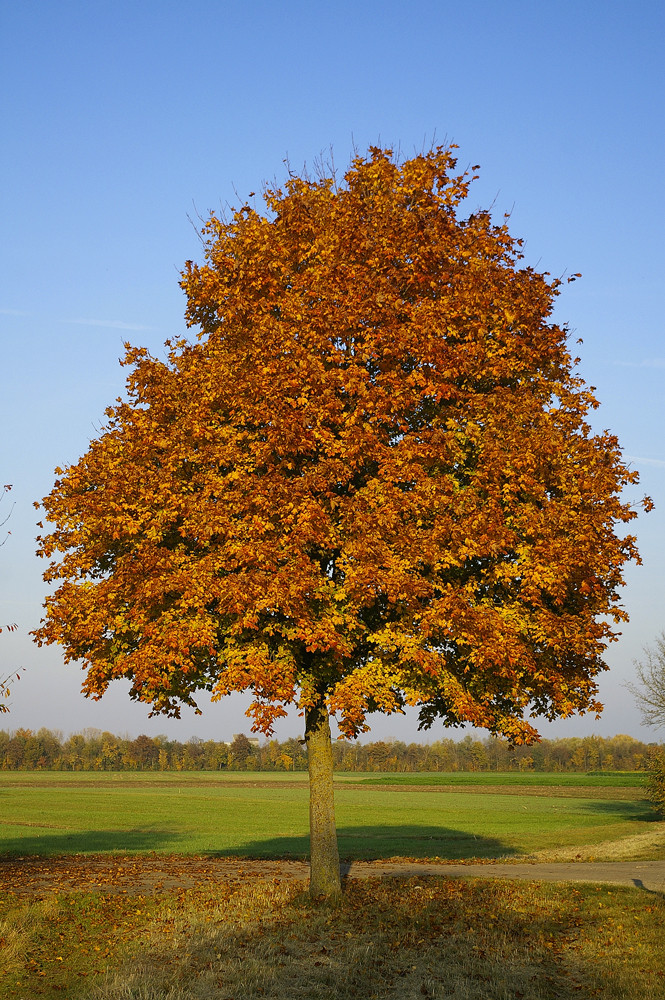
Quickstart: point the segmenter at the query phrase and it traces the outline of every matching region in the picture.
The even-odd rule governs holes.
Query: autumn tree
[[[521,264],[520,242],[484,211],[462,214],[472,175],[457,173],[453,148],[438,148],[400,163],[389,150],[372,148],[339,179],[323,168],[316,177],[291,175],[283,188],[266,188],[262,212],[247,202],[226,219],[212,215],[203,229],[205,261],[186,265],[181,282],[196,340],[169,342],[165,361],[127,345],[127,399],[108,409],[106,427],[79,462],[62,471],[43,507],[52,527],[39,540],[39,553],[51,561],[44,578],[58,583],[36,639],[63,644],[66,659],[83,661],[85,694],[99,699],[114,678],[130,678],[132,697],[173,716],[202,689],[218,699],[234,691],[252,691],[253,730],[266,733],[291,704],[303,714],[310,776],[311,892],[335,896],[340,887],[333,803],[330,715],[348,738],[366,730],[371,712],[395,713],[419,705],[421,726],[474,724],[521,744],[538,738],[530,719],[598,710],[596,678],[615,624],[626,618],[618,596],[625,561],[638,558],[633,538],[615,530],[635,516],[620,492],[638,477],[625,466],[615,436],[591,433],[587,413],[597,405],[568,352],[566,330],[550,320],[560,282]]]
[[[247,762],[247,758],[251,756],[252,747],[246,734],[236,734],[229,748],[229,760],[235,765],[244,768]]]
[[[144,734],[140,734],[137,738],[130,743],[128,747],[128,754],[137,767],[142,769],[153,767],[158,758],[159,748],[153,739]]]

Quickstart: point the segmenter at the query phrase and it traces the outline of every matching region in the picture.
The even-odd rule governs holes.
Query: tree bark
[[[324,706],[318,706],[306,712],[306,729],[305,736],[307,743],[310,792],[310,896],[334,898],[341,895],[340,867],[334,811],[333,767],[330,726],[328,714]]]

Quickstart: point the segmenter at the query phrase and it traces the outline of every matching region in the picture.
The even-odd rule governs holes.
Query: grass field
[[[302,857],[308,854],[308,790],[305,775],[180,773],[8,772],[0,773],[0,854],[49,855],[83,852],[156,852],[205,853],[263,857]],[[650,833],[655,818],[639,787],[615,783],[615,787],[583,785],[584,775],[568,775],[578,780],[559,786],[531,782],[518,789],[505,782],[479,782],[477,773],[472,787],[395,781],[404,777],[420,779],[421,775],[345,776],[337,783],[336,806],[340,851],[343,858],[433,857],[452,859],[514,857],[549,850],[606,843]]]
[[[364,784],[446,785],[480,786],[491,785],[530,787],[558,787],[563,788],[580,787],[599,788],[644,787],[645,773],[635,772],[568,773],[532,772],[431,772],[425,773],[411,772],[361,776]],[[343,780],[352,780],[350,775],[339,776]]]
[[[7,884],[0,893],[0,1000],[362,1000],[568,1000],[597,997],[606,1000],[662,1000],[665,995],[665,904],[661,893],[615,887],[436,878],[349,882],[340,907],[317,906],[308,899],[304,882],[242,880],[202,884],[193,889],[118,890],[99,863],[97,892],[83,882],[59,882],[51,855],[106,852],[111,873],[115,854],[134,855],[133,866],[158,864],[151,852],[269,857],[304,856],[308,851],[306,775],[262,774],[124,774],[0,772],[0,856],[41,855],[39,888]],[[621,845],[628,857],[663,857],[665,824],[657,823],[630,775],[593,785],[582,775],[566,775],[567,782],[549,785],[530,773],[519,786],[500,777],[435,775],[339,775],[336,793],[341,854],[346,857],[485,858],[565,851],[615,857]]]
[[[645,772],[514,772],[355,772],[341,771],[334,774],[336,784],[355,784],[464,785],[506,785],[556,787],[643,787],[645,783]],[[29,783],[62,785],[86,780],[117,784],[125,784],[134,780],[149,780],[169,786],[218,783],[224,784],[271,783],[277,784],[294,783],[308,784],[308,777],[306,771],[192,771],[188,772],[168,771],[20,771],[0,771],[0,786]]]

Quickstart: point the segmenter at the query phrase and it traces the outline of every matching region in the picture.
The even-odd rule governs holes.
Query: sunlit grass
[[[0,854],[49,856],[76,853],[151,852],[305,858],[308,854],[308,787],[302,782],[259,785],[217,781],[200,782],[198,776],[180,775],[177,784],[149,774],[104,776],[82,773],[60,785],[43,779],[41,774],[25,773],[20,782],[0,777],[2,812],[0,823]],[[456,791],[407,785],[391,789],[372,784],[362,788],[341,783],[336,790],[336,810],[341,856],[347,859],[402,857],[455,859],[512,857],[543,851],[594,845],[649,833],[653,827],[653,811],[634,788],[621,789],[616,798],[604,788],[575,789],[576,795],[556,794],[556,789],[542,789],[543,794],[501,794],[490,786]]]
[[[620,839],[600,841],[594,844],[580,844],[576,846],[547,848],[532,853],[529,859],[545,862],[565,862],[662,860],[665,856],[665,822],[653,822],[647,831]]]
[[[405,772],[399,773],[365,774],[356,776],[365,784],[444,785],[466,785],[481,786],[488,785],[532,787],[566,787],[571,788],[594,787],[616,788],[625,787],[644,787],[646,779],[644,772],[592,772],[591,773],[516,771],[514,772]],[[352,779],[352,775],[340,775],[336,778]]]

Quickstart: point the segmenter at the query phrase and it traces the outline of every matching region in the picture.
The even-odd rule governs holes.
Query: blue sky
[[[76,461],[100,428],[105,407],[123,391],[123,371],[118,364],[124,339],[159,352],[165,338],[184,333],[184,299],[177,282],[184,260],[201,258],[198,219],[285,175],[285,159],[297,170],[332,150],[338,166],[372,143],[399,148],[407,156],[433,141],[458,143],[460,165],[482,165],[467,205],[511,212],[511,231],[525,240],[526,261],[555,275],[582,271],[583,279],[563,288],[555,317],[580,338],[581,373],[602,401],[593,425],[613,429],[642,478],[633,498],[650,493],[657,509],[635,523],[644,566],[629,568],[623,599],[632,619],[606,656],[612,670],[600,682],[606,710],[599,723],[588,717],[541,727],[544,736],[629,733],[646,739],[664,736],[640,727],[639,713],[622,683],[633,676],[632,661],[665,625],[661,568],[665,562],[665,343],[662,311],[665,152],[663,51],[665,8],[657,1],[472,2],[255,2],[43,2],[5,3],[0,22],[0,87],[2,105],[0,326],[2,345],[2,482],[13,483],[11,534],[0,551],[0,619],[19,624],[17,633],[1,636],[1,671],[26,667],[2,725],[75,731],[84,728],[222,738],[250,727],[237,698],[176,721],[147,718],[146,708],[130,703],[121,683],[98,704],[81,698],[79,668],[63,665],[59,650],[33,647],[27,634],[39,621],[44,590],[34,542],[36,514],[31,504],[51,490],[54,466]],[[419,739],[414,719],[376,717],[370,738]],[[278,736],[297,734],[301,723],[294,717],[278,727]],[[438,725],[423,738],[451,735]]]

